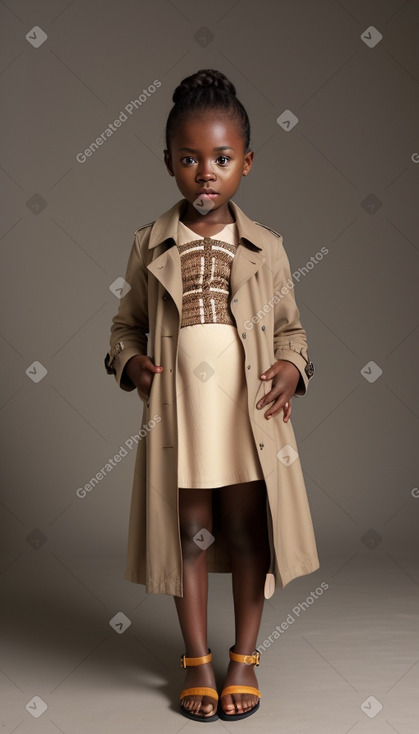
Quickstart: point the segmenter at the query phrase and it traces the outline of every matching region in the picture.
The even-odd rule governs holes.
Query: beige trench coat
[[[176,243],[178,223],[187,201],[182,199],[154,222],[137,230],[128,263],[125,278],[131,289],[122,297],[111,327],[110,349],[105,359],[106,372],[114,375],[120,387],[127,391],[136,389],[123,372],[125,364],[132,356],[148,354],[155,364],[164,366],[163,372],[154,375],[149,398],[145,399],[137,392],[143,404],[143,436],[138,444],[129,520],[127,552],[126,579],[146,586],[146,592],[183,596],[183,564],[179,525],[177,471],[177,452],[178,442],[176,400],[177,351],[182,309],[182,284],[180,258]],[[313,528],[303,475],[291,421],[283,422],[283,411],[269,421],[262,417],[268,408],[256,409],[257,402],[270,388],[273,383],[260,380],[260,375],[280,358],[292,362],[301,372],[295,395],[304,396],[315,369],[308,357],[306,336],[295,300],[289,264],[281,235],[249,219],[233,201],[230,207],[237,224],[240,241],[232,263],[230,304],[243,348],[243,363],[247,384],[249,418],[267,489],[267,513],[271,562],[265,585],[266,598],[295,578],[318,570],[319,564]],[[213,542],[207,549],[208,572],[231,572],[231,562],[220,522],[217,501],[218,492],[213,492]]]

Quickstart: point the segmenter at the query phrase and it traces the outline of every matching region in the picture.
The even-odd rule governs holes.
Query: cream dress
[[[215,488],[238,483],[264,479],[256,449],[248,413],[247,385],[245,377],[244,351],[235,325],[215,322],[205,322],[180,327],[177,380],[178,460],[178,487],[183,488]],[[238,240],[236,223],[227,225],[210,238],[237,246]],[[179,221],[178,246],[204,239]],[[203,282],[198,271],[196,277],[198,291]],[[207,277],[211,281],[213,274],[209,273]]]

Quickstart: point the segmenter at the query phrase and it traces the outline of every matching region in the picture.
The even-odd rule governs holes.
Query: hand
[[[139,391],[142,398],[147,399],[149,398],[151,387],[154,377],[154,373],[161,373],[165,369],[161,366],[156,366],[148,356],[142,355],[136,355],[129,359],[125,366],[124,370],[127,376]]]
[[[291,398],[294,394],[300,378],[300,373],[297,367],[291,362],[284,360],[279,360],[259,377],[263,380],[268,380],[272,379],[272,389],[257,403],[257,408],[261,409],[267,404],[273,402],[273,405],[268,409],[264,415],[265,419],[269,419],[279,413],[282,408],[284,409],[283,421],[287,422],[291,415],[292,410],[291,403]]]

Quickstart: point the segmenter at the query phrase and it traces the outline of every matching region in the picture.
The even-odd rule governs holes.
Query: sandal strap
[[[254,665],[259,666],[260,662],[260,654],[258,651],[252,654],[248,654],[244,655],[233,652],[234,644],[229,650],[229,656],[231,660],[238,662],[244,663],[248,665]]]
[[[230,685],[223,689],[220,695],[220,697],[231,694],[237,694],[250,693],[255,695],[261,698],[261,692],[256,688],[251,686],[241,685]]]
[[[208,696],[218,701],[218,692],[214,689],[210,687],[192,687],[183,690],[180,695],[180,700],[186,697],[191,695],[195,695]]]
[[[186,654],[181,655],[180,660],[181,667],[184,668],[201,665],[210,662],[212,659],[212,654],[210,648],[207,655],[196,657],[186,657]]]

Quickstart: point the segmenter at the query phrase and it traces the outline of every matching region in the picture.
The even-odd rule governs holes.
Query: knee
[[[180,526],[180,530],[182,549],[184,560],[195,560],[204,553],[208,544],[210,530],[208,521],[204,522],[198,517],[189,517],[187,518],[181,518]]]

